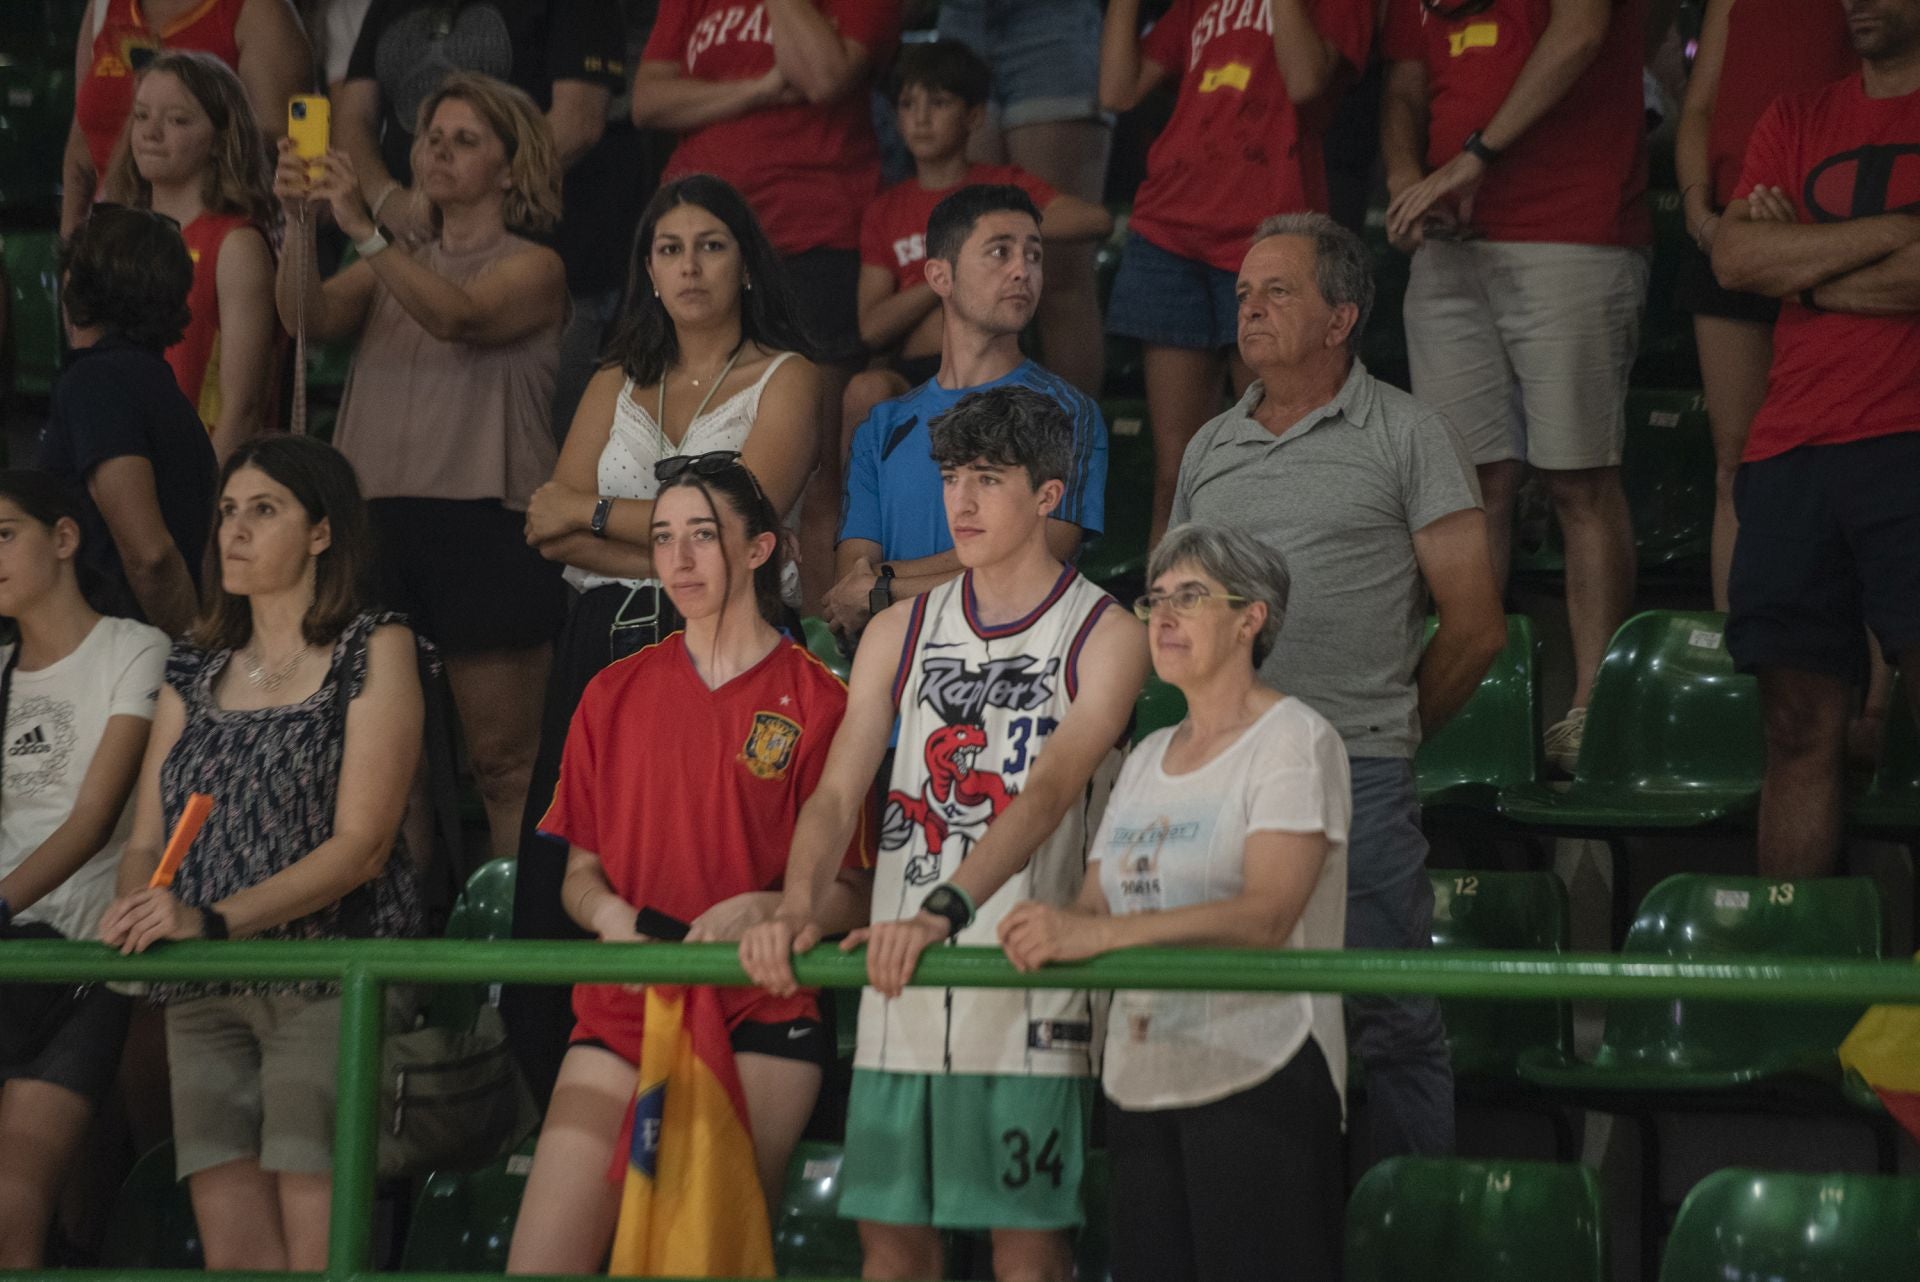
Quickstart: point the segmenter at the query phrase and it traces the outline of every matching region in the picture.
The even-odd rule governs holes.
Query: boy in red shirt
[[[1382,109],[1382,153],[1390,196],[1388,238],[1413,259],[1404,315],[1415,398],[1449,418],[1477,466],[1499,582],[1506,582],[1514,501],[1529,464],[1543,475],[1566,542],[1566,602],[1576,671],[1572,709],[1546,736],[1547,760],[1569,772],[1578,754],[1590,690],[1602,657],[1632,598],[1634,540],[1620,476],[1627,389],[1648,282],[1650,241],[1642,70],[1647,0],[1390,0],[1383,44],[1390,67]]]
[[[894,96],[899,131],[915,161],[916,176],[886,190],[866,207],[860,230],[859,324],[861,340],[872,350],[889,353],[886,366],[857,375],[849,385],[843,401],[843,448],[850,446],[854,430],[880,402],[904,395],[939,371],[942,349],[942,311],[939,299],[924,281],[925,233],[932,210],[951,192],[968,185],[1014,185],[1025,191],[1042,213],[1041,234],[1047,243],[1104,238],[1112,229],[1112,216],[1099,205],[1067,195],[1016,166],[968,163],[967,144],[985,118],[991,71],[971,49],[957,41],[939,40],[903,48],[894,70]],[[1043,323],[1041,338],[1045,348],[1049,336]]]
[[[1903,159],[1920,148],[1920,0],[1847,0],[1844,7],[1862,71],[1823,88],[1778,98],[1753,130],[1734,200],[1712,231],[1713,266],[1721,286],[1781,299],[1766,399],[1753,420],[1735,486],[1739,528],[1729,581],[1728,648],[1740,669],[1758,673],[1768,739],[1756,849],[1762,876],[1794,878],[1832,873],[1840,849],[1847,722],[1866,670],[1865,630],[1905,671],[1908,700],[1920,710],[1920,558],[1920,364],[1920,215],[1920,173]]]

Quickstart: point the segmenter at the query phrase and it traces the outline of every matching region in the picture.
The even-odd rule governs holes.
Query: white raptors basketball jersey
[[[872,921],[911,918],[934,886],[951,878],[990,824],[1016,795],[1077,694],[1079,653],[1112,598],[1067,566],[1044,600],[1024,618],[993,628],[978,621],[970,572],[916,599],[893,686],[900,728],[876,866]],[[855,1063],[861,1068],[897,1071],[1079,1076],[1092,1073],[1093,1014],[1087,993],[1068,991],[910,988],[890,1002],[869,988],[863,995]],[[997,946],[997,925],[1014,905],[1027,899],[1065,905],[1078,895],[1083,875],[1089,818],[1084,796],[1020,871],[989,899],[954,943]]]

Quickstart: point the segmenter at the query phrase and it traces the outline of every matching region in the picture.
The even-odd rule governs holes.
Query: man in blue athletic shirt
[[[1017,340],[1037,308],[1043,281],[1038,212],[1025,192],[1013,186],[973,185],[962,188],[935,207],[926,230],[926,280],[941,299],[945,324],[939,374],[908,394],[877,406],[856,431],[847,467],[843,514],[836,554],[836,583],[822,607],[826,620],[841,636],[856,637],[875,608],[929,590],[961,573],[945,517],[940,472],[932,457],[928,423],[970,393],[1001,386],[1025,386],[1049,396],[1065,409],[1074,426],[1074,464],[1061,502],[1048,521],[1046,539],[1055,558],[1071,563],[1083,537],[1101,532],[1107,464],[1107,433],[1097,405],[1071,385],[1022,355]]]

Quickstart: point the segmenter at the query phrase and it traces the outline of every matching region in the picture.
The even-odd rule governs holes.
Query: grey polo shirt
[[[1173,521],[1242,527],[1285,553],[1292,575],[1289,607],[1275,648],[1262,667],[1262,677],[1287,693],[1300,697],[1332,723],[1354,757],[1412,757],[1419,741],[1415,671],[1421,651],[1427,595],[1413,549],[1413,532],[1450,513],[1482,506],[1475,471],[1457,435],[1444,418],[1370,375],[1357,360],[1337,396],[1277,436],[1250,416],[1264,395],[1258,380],[1232,409],[1205,425],[1185,450],[1172,512]]]

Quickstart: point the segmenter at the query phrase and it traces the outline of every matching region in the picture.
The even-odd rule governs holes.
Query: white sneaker
[[[1544,733],[1543,754],[1548,765],[1569,776],[1573,775],[1584,736],[1584,727],[1587,711],[1586,707],[1574,707],[1569,710],[1565,718],[1552,726]]]

